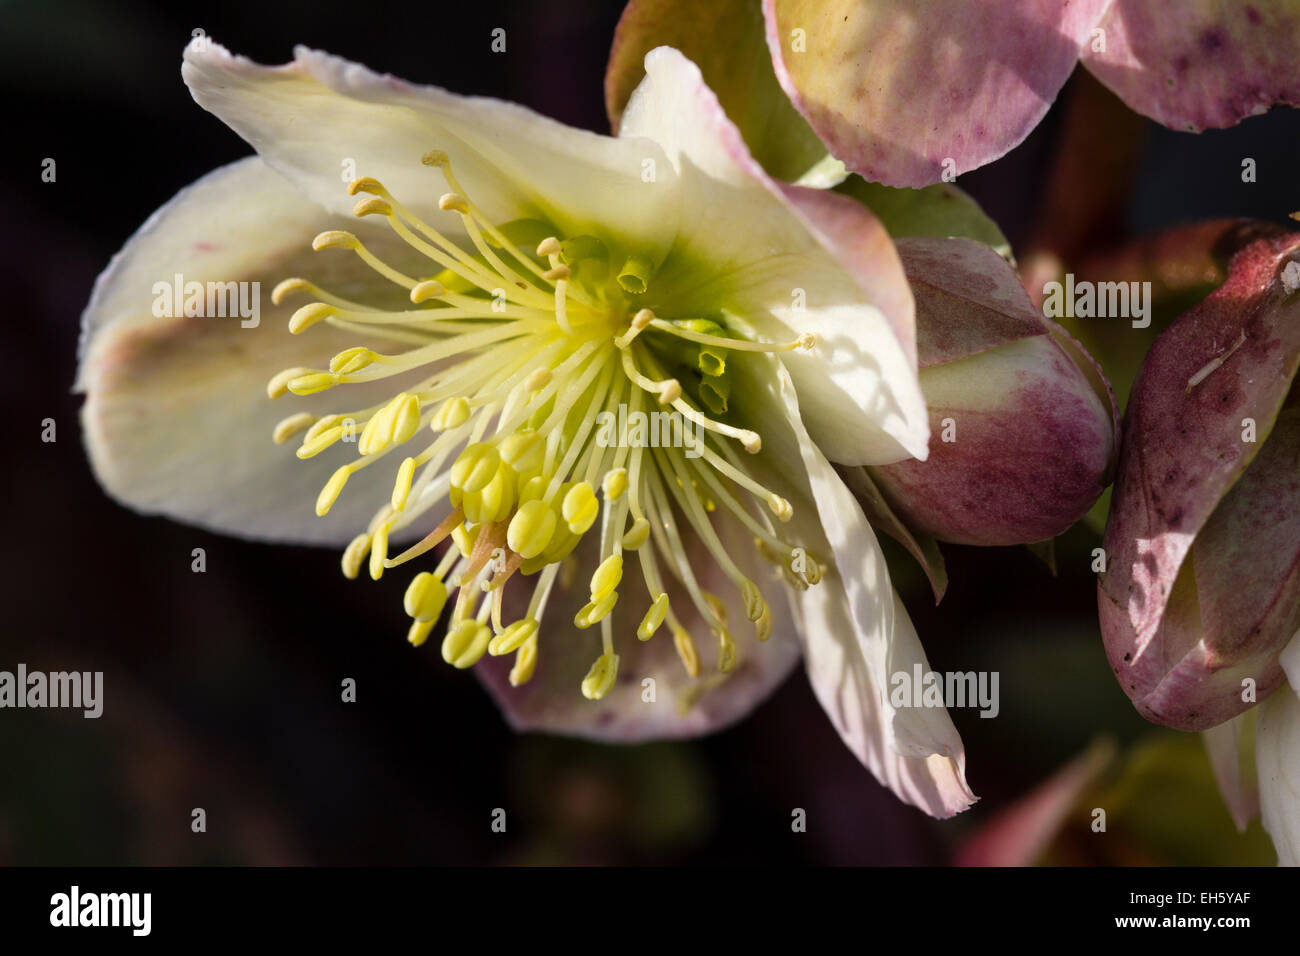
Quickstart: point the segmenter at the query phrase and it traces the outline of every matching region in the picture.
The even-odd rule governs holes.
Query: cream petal
[[[888,698],[889,679],[894,673],[930,670],[915,631],[889,580],[888,571],[873,532],[857,502],[801,424],[795,387],[788,373],[772,359],[737,364],[737,381],[767,424],[763,430],[764,454],[782,465],[788,481],[802,489],[791,523],[800,531],[795,540],[809,540],[810,554],[829,565],[820,583],[791,595],[792,612],[803,644],[807,671],[816,695],[848,747],[878,779],[906,801],[937,817],[948,817],[970,806],[976,799],[965,780],[964,747],[944,708],[893,708]],[[770,367],[766,374],[753,374],[765,364]]]
[[[1203,732],[1203,739],[1221,793],[1238,830],[1243,833],[1249,823],[1259,812],[1259,796],[1257,779],[1242,763],[1242,751],[1254,729],[1257,711],[1251,710]]]
[[[776,179],[799,182],[813,170],[824,171],[829,164],[827,150],[797,111],[777,82],[767,50],[763,16],[760,6],[747,0],[632,0],[625,6],[614,35],[605,77],[606,104],[612,127],[617,130],[622,111],[644,74],[645,54],[659,46],[673,46],[699,66],[706,81],[743,135],[756,160]],[[843,166],[825,185],[833,185],[844,177]],[[725,44],[717,41],[722,30],[727,37]]]
[[[356,475],[328,518],[318,518],[313,510],[319,488],[356,446],[345,444],[308,461],[297,460],[292,445],[276,446],[269,437],[276,422],[300,410],[319,414],[339,410],[339,393],[269,400],[265,384],[277,371],[294,366],[323,367],[332,354],[359,343],[356,336],[322,324],[297,337],[288,332],[285,321],[304,300],[273,307],[269,295],[277,282],[292,275],[323,276],[321,284],[347,297],[368,297],[376,283],[375,275],[349,252],[311,252],[311,238],[321,230],[345,225],[363,235],[368,227],[337,218],[301,196],[288,181],[254,157],[218,169],[179,193],[144,224],[100,276],[83,317],[81,359],[76,388],[87,395],[81,420],[90,459],[99,481],[113,497],[133,508],[252,538],[312,543],[343,542],[355,535],[390,494],[393,469],[377,465]],[[154,317],[155,283],[172,285],[178,273],[187,282],[224,282],[259,283],[257,327],[243,327],[240,318]],[[397,390],[392,383],[353,388],[345,408],[363,408]],[[376,250],[385,250],[386,236],[366,237]]]
[[[1300,693],[1292,686],[1283,685],[1260,705],[1256,739],[1256,759],[1259,776],[1259,800],[1263,825],[1272,838],[1277,852],[1279,865],[1300,866]]]
[[[758,166],[696,67],[676,50],[662,46],[645,57],[647,76],[633,94],[622,119],[621,134],[650,137],[664,147],[680,176],[683,211],[675,246],[655,284],[669,290],[648,305],[669,314],[684,309],[710,308],[738,313],[762,335],[778,341],[811,331],[819,342],[811,354],[787,354],[787,364],[800,390],[807,427],[828,456],[844,464],[886,463],[928,454],[928,423],[917,377],[913,303],[902,265],[885,232],[866,207],[846,197],[798,187],[780,187]]]
[[[631,138],[616,139],[564,126],[518,105],[489,98],[459,96],[431,86],[411,84],[325,53],[298,46],[291,64],[269,68],[235,55],[209,40],[188,45],[181,72],[195,99],[249,142],[270,165],[287,175],[308,197],[339,213],[350,210],[354,200],[344,191],[345,169],[378,179],[409,208],[450,231],[459,229],[459,218],[438,211],[437,198],[448,190],[439,171],[421,165],[421,155],[434,148],[447,152],[460,184],[488,218],[498,223],[528,217],[546,219],[567,235],[590,234],[598,223],[612,240],[634,243],[638,252],[658,259],[671,241],[675,217],[674,176],[655,143]],[[659,172],[654,182],[642,182],[643,162],[652,161]]]

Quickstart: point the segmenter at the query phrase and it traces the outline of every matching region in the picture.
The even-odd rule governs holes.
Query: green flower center
[[[433,569],[416,574],[405,595],[412,645],[423,645],[457,591],[441,652],[448,662],[464,669],[487,655],[516,655],[510,679],[517,686],[532,677],[547,598],[584,537],[598,537],[600,560],[590,577],[590,600],[573,619],[579,629],[600,625],[602,649],[581,687],[587,698],[602,698],[619,673],[611,616],[623,585],[625,554],[634,554],[645,585],[645,607],[636,638],[649,641],[666,621],[682,664],[693,678],[701,673],[697,648],[672,606],[665,582],[675,580],[718,641],[718,671],[731,673],[738,656],[722,600],[702,587],[685,547],[688,531],[735,586],[759,641],[769,637],[773,617],[756,584],[739,570],[714,528],[715,513],[741,523],[791,586],[807,587],[821,578],[821,566],[778,536],[774,523],[790,519],[791,504],[753,478],[740,451],[759,453],[760,435],[737,424],[727,359],[740,352],[778,352],[813,345],[810,335],[785,343],[762,342],[734,316],[664,319],[643,307],[657,271],[652,258],[634,253],[612,259],[609,244],[594,235],[561,236],[539,219],[492,225],[459,185],[446,154],[435,149],[423,158],[447,180],[439,209],[458,216],[470,248],[464,248],[413,214],[373,178],[354,180],[348,192],[368,194],[353,208],[357,216],[383,216],[399,238],[430,262],[428,277],[408,276],[384,262],[351,233],[331,230],[315,237],[314,249],[349,249],[381,276],[408,291],[413,310],[388,311],[344,299],[300,278],[286,279],[275,288],[273,302],[303,290],[317,300],[296,310],[288,325],[297,334],[321,322],[406,346],[394,355],[357,345],[334,356],[327,369],[290,368],[271,379],[269,395],[308,395],[338,386],[415,375],[421,378],[380,405],[318,417],[304,412],[285,418],[274,431],[277,444],[302,434],[298,457],[308,459],[341,441],[355,441],[359,457],[337,469],[319,494],[316,513],[326,515],[352,475],[404,447],[391,498],[343,552],[343,571],[352,579],[367,560],[371,578],[425,554],[449,537],[453,542]],[[502,621],[504,588],[516,574],[534,579],[525,615],[509,624]],[[443,511],[430,532],[403,553],[389,556],[389,536],[436,509]]]

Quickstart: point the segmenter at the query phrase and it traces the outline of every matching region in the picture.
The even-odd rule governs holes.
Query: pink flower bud
[[[1100,619],[1111,666],[1140,713],[1154,721],[1188,731],[1213,727],[1252,707],[1284,682],[1279,653],[1300,627],[1300,398],[1292,387],[1300,360],[1300,234],[1292,233],[1252,241],[1231,260],[1227,281],[1206,300],[1176,321],[1156,340],[1135,382],[1127,413],[1123,448],[1104,545],[1107,567],[1099,582]]]
[[[1086,513],[1108,483],[1113,461],[1117,420],[1109,385],[1085,350],[1036,311],[1008,264],[989,248],[970,240],[905,238],[896,243],[915,296],[920,382],[928,406],[931,434],[927,461],[907,460],[869,470],[893,509],[911,527],[944,541],[980,545],[1007,545],[1043,541],[1062,532]]]

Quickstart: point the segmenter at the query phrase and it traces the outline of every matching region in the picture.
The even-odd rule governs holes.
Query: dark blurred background
[[[60,710],[0,710],[0,864],[371,863],[944,863],[981,826],[1101,735],[1120,744],[1119,776],[1128,744],[1166,740],[1134,713],[1108,671],[1097,631],[1090,554],[1097,535],[1079,525],[1057,544],[1058,576],[1025,549],[946,548],[952,587],[937,609],[915,567],[891,551],[895,576],[936,670],[999,670],[1002,713],[991,721],[968,709],[952,714],[966,742],[970,782],[983,801],[954,822],[938,823],[899,803],[844,749],[799,672],[736,728],[704,740],[628,748],[512,734],[474,678],[406,645],[400,578],[342,588],[336,552],[249,544],[127,512],[107,499],[93,480],[81,444],[74,379],[78,318],[97,272],[150,212],[205,171],[249,153],[237,136],[193,103],[179,76],[180,52],[195,28],[259,62],[285,62],[296,42],[320,47],[418,82],[514,100],[571,124],[606,132],[601,81],[619,4],[610,0],[451,4],[200,2],[0,2],[0,91],[5,105],[0,196],[0,328],[9,361],[0,382],[10,437],[1,478],[0,669],[104,670],[106,706],[98,721]],[[1104,187],[1112,209],[1086,241],[1118,241],[1137,232],[1211,216],[1252,215],[1281,221],[1299,206],[1300,139],[1295,114],[1278,110],[1228,131],[1191,136],[1124,119],[1083,132],[1133,144]],[[1000,223],[1017,251],[1051,233],[1061,194],[1062,107],[1019,150],[960,181]],[[1258,834],[1236,838],[1191,749],[1146,809],[1182,795],[1195,803],[1194,825],[1224,835],[1212,852],[1194,838],[1174,849],[1117,825],[1116,840],[1143,847],[1124,862],[1250,862],[1261,853]],[[1060,101],[1107,97],[1078,71]],[[492,28],[507,28],[508,55],[488,52]],[[1241,182],[1241,157],[1257,159],[1258,182]],[[1117,860],[1118,852],[1092,847],[1075,861]],[[191,808],[206,809],[207,833],[191,832]],[[791,832],[792,809],[807,810],[807,833]],[[341,702],[340,681],[357,680],[357,702]],[[57,159],[57,182],[41,182],[43,158]],[[190,553],[205,548],[207,573],[191,573]],[[494,807],[508,811],[507,833],[491,831]],[[57,442],[40,441],[44,418],[57,421]]]

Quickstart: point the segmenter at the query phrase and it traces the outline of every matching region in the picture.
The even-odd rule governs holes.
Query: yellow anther
[[[719,623],[725,624],[728,618],[728,614],[726,606],[722,600],[716,594],[706,591],[701,591],[702,595],[706,603]]]
[[[599,512],[599,505],[591,485],[584,481],[573,486],[565,496],[562,507],[562,514],[571,532],[577,535],[585,533],[595,520]]]
[[[618,600],[618,591],[610,591],[597,600],[592,601],[586,605],[575,615],[574,622],[579,629],[584,629],[598,623],[611,613]]]
[[[447,167],[450,163],[448,155],[445,151],[438,149],[432,149],[422,155],[422,163],[427,166],[442,167]]]
[[[556,516],[552,508],[540,498],[524,502],[511,520],[507,530],[507,543],[511,550],[526,559],[535,557],[543,552],[553,537],[557,524]]]
[[[817,338],[815,334],[810,332],[805,332],[799,336],[796,342],[796,347],[805,350],[811,350],[817,345]]]
[[[409,297],[412,303],[418,304],[432,298],[438,298],[446,294],[446,290],[442,283],[435,280],[426,280],[418,283],[411,289]]]
[[[416,462],[413,457],[406,457],[400,465],[397,473],[390,503],[394,512],[398,512],[403,510],[410,493]]]
[[[623,557],[619,554],[611,554],[600,564],[592,576],[590,583],[590,595],[593,602],[599,601],[616,589],[622,578],[623,572]]]
[[[762,443],[761,436],[756,432],[747,430],[743,430],[737,437],[745,451],[750,454],[756,454],[761,451]]]
[[[675,379],[668,379],[661,383],[660,390],[658,394],[658,400],[660,404],[669,405],[681,398],[682,391],[680,383]]]
[[[373,196],[360,200],[353,206],[353,215],[359,217],[370,215],[380,215],[387,216],[392,214],[392,208],[388,202],[376,196]]]
[[[314,425],[317,420],[316,416],[306,412],[300,412],[282,419],[274,428],[272,437],[274,443],[278,445],[286,443],[292,437]]]
[[[755,632],[756,636],[759,641],[766,641],[770,637],[773,624],[773,617],[770,609],[765,602],[761,614],[755,622]]]
[[[360,243],[356,236],[349,232],[337,230],[328,230],[320,233],[312,240],[312,246],[315,251],[322,251],[326,249],[355,249],[359,247]]]
[[[647,327],[655,317],[654,312],[647,308],[642,308],[633,315],[630,321],[631,327],[639,331]]]
[[[560,264],[549,269],[543,272],[543,278],[551,281],[568,280],[571,276],[571,270],[568,265]]]
[[[717,665],[720,672],[729,674],[734,668],[737,661],[737,650],[734,641],[725,626],[716,628],[714,632],[719,644]]]
[[[545,439],[538,433],[530,429],[526,429],[511,434],[501,441],[499,452],[501,459],[520,475],[531,474],[538,471],[544,463],[546,447]]]
[[[746,578],[741,585],[742,598],[745,605],[747,619],[752,622],[757,621],[766,609],[766,604],[756,584]]]
[[[542,240],[536,248],[536,252],[539,257],[546,257],[559,254],[562,248],[560,241],[557,237],[552,236]]]
[[[316,504],[316,514],[323,517],[328,513],[341,493],[352,472],[351,467],[346,465],[337,469],[326,483],[319,494]]]
[[[475,494],[487,485],[495,477],[500,466],[500,456],[495,446],[482,442],[478,442],[467,446],[457,458],[450,471],[450,486],[465,495]]]
[[[341,565],[344,576],[350,580],[357,578],[360,572],[361,564],[365,559],[371,547],[371,534],[363,533],[356,536],[348,545],[342,554]]]
[[[778,519],[783,522],[789,521],[793,514],[793,508],[789,501],[777,495],[773,494],[767,500],[768,507]]]
[[[288,278],[278,283],[272,291],[271,300],[274,305],[280,305],[287,296],[299,291],[309,291],[313,288],[310,283],[300,278]]]
[[[823,566],[809,556],[806,560],[806,566],[802,576],[810,586],[815,586],[821,581],[824,571]]]
[[[394,419],[392,442],[398,444],[403,443],[411,438],[419,428],[420,420],[420,404],[418,396],[404,393],[394,400],[396,407]]]
[[[313,370],[305,367],[294,367],[279,372],[270,379],[267,386],[268,397],[274,399],[283,395],[288,391],[290,382],[313,372]]]
[[[619,467],[608,471],[602,480],[602,490],[606,501],[615,501],[622,497],[628,487],[627,469]]]
[[[467,519],[480,522],[494,523],[505,519],[509,514],[515,502],[513,473],[505,466],[498,463],[496,470],[489,482],[475,493],[462,493],[462,504]]]
[[[583,695],[589,700],[599,700],[605,697],[613,686],[617,677],[619,659],[617,654],[607,653],[601,655],[592,665],[581,686]]]
[[[626,549],[635,551],[641,548],[647,540],[651,529],[648,521],[644,516],[635,520],[632,526],[622,537],[621,544]]]
[[[688,632],[679,627],[673,627],[673,634],[674,646],[689,676],[693,678],[698,677],[700,673],[700,666],[698,652]]]
[[[452,539],[462,556],[468,558],[473,551],[477,529],[473,530],[463,522],[452,529],[451,535]]]
[[[362,192],[374,195],[383,195],[387,192],[379,181],[371,177],[361,177],[351,181],[346,188],[349,195],[355,195],[359,192]]]
[[[516,651],[537,634],[539,629],[539,622],[534,618],[528,617],[512,623],[490,641],[488,651],[490,656],[502,656]]]
[[[453,211],[464,214],[468,214],[468,205],[465,199],[457,193],[449,192],[441,196],[439,200],[439,208],[444,211]]]
[[[444,582],[434,574],[426,571],[418,574],[412,579],[404,595],[404,611],[417,622],[434,622],[441,614],[448,598],[448,590]]]
[[[369,573],[372,580],[379,580],[382,576],[385,567],[384,563],[387,556],[389,528],[388,523],[381,523],[373,533],[371,549],[369,559]]]
[[[525,379],[523,386],[526,392],[533,393],[539,391],[549,385],[553,378],[553,374],[550,368],[543,367],[535,370]]]
[[[460,427],[468,420],[470,413],[469,402],[463,397],[455,397],[447,400],[433,416],[430,424],[431,430],[437,432]]]
[[[512,686],[516,687],[521,686],[530,680],[534,672],[537,660],[537,653],[538,641],[535,637],[521,646],[516,653],[515,663],[509,675],[509,680]]]
[[[364,456],[377,453],[382,450],[388,445],[392,430],[394,411],[390,405],[385,406],[373,415],[364,426],[358,441],[358,453]]]
[[[348,375],[372,365],[376,355],[371,349],[359,346],[346,349],[333,356],[330,362],[330,371],[337,375]]]
[[[444,639],[442,646],[442,655],[444,660],[458,669],[463,669],[473,666],[485,653],[491,638],[491,630],[485,625],[471,619],[461,621],[453,625]]]
[[[421,647],[426,641],[436,623],[433,619],[429,621],[413,621],[408,630],[407,640],[413,647]]]
[[[306,437],[301,445],[296,451],[296,456],[303,461],[309,459],[330,447],[342,438],[344,431],[341,426],[333,426],[313,436]]]
[[[316,436],[337,425],[342,425],[346,420],[341,415],[332,414],[324,416],[314,423],[307,431],[304,436],[303,441],[305,442],[313,440]]]
[[[288,390],[296,395],[305,396],[327,390],[337,384],[337,379],[334,374],[327,372],[309,372],[289,380]]]
[[[289,320],[288,327],[291,334],[299,334],[319,322],[337,313],[338,309],[325,303],[318,302],[305,305],[296,310]]]
[[[644,616],[637,630],[637,636],[640,641],[648,641],[662,624],[669,608],[669,599],[667,593],[659,593]]]
[[[546,478],[539,474],[528,479],[520,489],[519,494],[519,500],[521,503],[530,501],[541,498],[543,494],[547,484]]]

